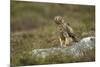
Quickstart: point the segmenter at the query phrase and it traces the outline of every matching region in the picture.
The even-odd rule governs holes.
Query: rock
[[[65,55],[68,56],[75,57],[84,56],[84,52],[93,50],[94,48],[95,50],[95,37],[88,37],[81,39],[79,42],[75,43],[72,45],[65,48],[55,47],[44,49],[36,49],[32,50],[31,54],[32,52],[32,56],[35,56],[35,58],[42,57],[40,58],[45,58],[50,55],[51,56],[52,55],[56,55],[60,53]]]

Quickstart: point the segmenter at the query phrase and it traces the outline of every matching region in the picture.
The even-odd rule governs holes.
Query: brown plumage
[[[77,40],[76,36],[73,30],[69,24],[70,23],[65,23],[64,18],[60,16],[56,16],[54,19],[54,20],[57,25],[58,29],[57,28],[59,35],[59,37],[61,41],[66,41],[66,38],[68,42],[69,41],[68,45],[71,41],[69,40],[70,39],[68,38],[73,39],[71,40],[76,42]]]

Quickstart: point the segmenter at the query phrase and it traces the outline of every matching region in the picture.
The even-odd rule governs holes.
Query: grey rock
[[[88,50],[91,51],[93,49],[95,49],[95,37],[91,36],[92,37],[87,37],[82,39],[78,42],[77,43],[73,43],[73,45],[63,48],[59,47],[55,47],[43,49],[35,49],[31,51],[33,52],[31,52],[34,57],[35,55],[35,59],[37,57],[45,58],[50,55],[55,55],[60,53],[66,55],[70,56],[75,57],[83,56],[83,52],[88,51]]]

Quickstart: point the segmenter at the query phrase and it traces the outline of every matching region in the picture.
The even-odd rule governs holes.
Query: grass
[[[27,55],[27,53],[33,49],[43,48],[58,47],[59,45],[59,40],[57,38],[56,27],[53,20],[54,16],[58,15],[63,16],[64,16],[65,21],[70,23],[71,26],[74,30],[78,38],[82,38],[81,34],[84,32],[88,33],[89,31],[90,33],[91,29],[94,29],[93,31],[95,31],[95,10],[95,6],[83,5],[62,4],[58,4],[42,3],[22,2],[24,1],[11,1],[11,40],[11,56],[11,65],[30,65],[43,64],[58,63],[75,62],[77,62],[75,58],[75,61],[70,57],[68,56],[67,58],[61,55],[62,54],[50,57],[52,58],[49,57],[45,60],[41,60],[41,58],[34,60],[31,55]],[[84,58],[80,58],[79,61],[84,61],[84,60]],[[87,56],[89,56],[93,53],[89,53],[91,54]],[[24,57],[24,58],[21,57],[25,56]],[[87,60],[85,60],[85,61],[89,61]],[[90,60],[92,61],[91,58]],[[56,60],[53,60],[54,59]]]
[[[22,65],[20,66],[24,65],[28,66],[26,65],[37,65],[50,64],[54,64],[65,63],[69,63],[82,62],[90,62],[95,61],[95,50],[94,49],[92,50],[88,50],[84,52],[83,51],[83,56],[78,57],[74,57],[70,55],[65,55],[60,52],[54,55],[53,53],[53,55],[51,54],[45,58],[34,56],[31,55],[33,54],[25,53],[22,55],[21,56],[19,61],[21,63],[17,65],[19,66]]]

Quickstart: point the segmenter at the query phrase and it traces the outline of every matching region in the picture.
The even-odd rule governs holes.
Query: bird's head
[[[54,19],[55,23],[58,24],[62,24],[64,22],[64,18],[60,16],[55,16]]]

